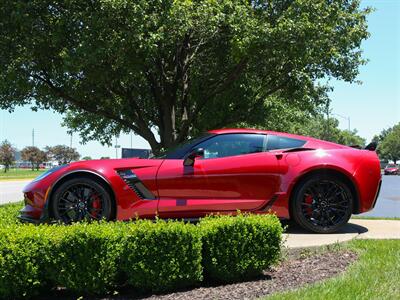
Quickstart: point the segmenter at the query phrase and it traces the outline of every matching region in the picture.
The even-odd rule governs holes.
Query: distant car
[[[190,140],[162,156],[149,159],[118,159],[82,161],[60,166],[41,175],[24,188],[25,207],[21,211],[20,218],[25,221],[42,222],[53,220],[69,223],[87,219],[128,220],[136,218],[173,218],[193,220],[213,213],[234,214],[238,211],[261,214],[273,212],[282,219],[293,219],[301,226],[310,231],[321,233],[335,232],[347,222],[352,214],[359,214],[373,209],[378,196],[381,179],[380,163],[373,147],[363,150],[302,136],[268,131],[245,129],[223,129],[210,131],[197,139]]]
[[[387,175],[396,175],[400,174],[400,169],[398,165],[394,164],[389,164],[385,167],[384,172],[384,174]]]

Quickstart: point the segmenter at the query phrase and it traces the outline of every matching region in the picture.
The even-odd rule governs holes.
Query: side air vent
[[[261,208],[260,211],[265,212],[266,212],[271,208],[274,203],[278,198],[278,194],[277,196],[276,194],[271,197],[270,201],[269,201],[264,205],[265,206]]]
[[[129,170],[123,170],[117,171],[118,174],[125,182],[136,194],[140,199],[147,200],[153,200],[157,198],[144,186],[144,185],[136,175],[135,173],[128,169]]]

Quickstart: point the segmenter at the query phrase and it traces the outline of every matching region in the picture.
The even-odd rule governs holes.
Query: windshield
[[[387,168],[395,168],[398,167],[394,164],[389,164],[388,163]]]
[[[152,158],[156,158],[158,159],[162,158],[167,159],[181,159],[185,156],[187,152],[191,150],[194,146],[207,139],[214,135],[214,134],[209,133],[207,132],[199,136],[191,138],[183,142],[172,148],[165,151],[165,152],[158,155],[153,156]]]

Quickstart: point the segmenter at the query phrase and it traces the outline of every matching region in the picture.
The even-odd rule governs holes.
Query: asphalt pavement
[[[365,213],[358,216],[381,217],[400,217],[400,176],[392,175],[382,175],[382,184],[380,193],[376,204],[374,210]]]
[[[3,204],[7,203],[16,202],[23,200],[23,196],[22,192],[23,188],[32,180],[15,180],[13,181],[0,181],[0,205]]]

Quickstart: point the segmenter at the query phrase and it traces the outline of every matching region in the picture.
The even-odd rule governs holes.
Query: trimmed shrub
[[[44,225],[20,224],[12,219],[7,213],[14,217],[19,207],[15,205],[0,207],[0,217],[5,217],[0,223],[0,299],[18,299],[32,297],[56,287],[64,287],[78,294],[102,294],[113,291],[119,286],[128,283],[137,290],[159,292],[196,285],[203,280],[203,272],[210,281],[233,281],[247,278],[258,274],[264,269],[277,261],[280,255],[280,249],[282,228],[278,219],[274,216],[249,215],[206,217],[197,226],[181,222],[156,220],[156,222],[141,220],[131,223],[115,222],[81,223],[68,226],[60,225]]]
[[[118,284],[121,253],[123,246],[121,241],[126,224],[119,223],[82,223],[69,226],[58,226],[57,229],[62,231],[62,235],[53,240],[54,265],[47,271],[51,276],[54,286],[62,286],[74,292],[81,294],[103,294],[113,290]]]
[[[124,241],[123,269],[127,275],[129,284],[140,290],[163,291],[190,286],[202,281],[201,252],[201,240],[200,235],[196,226],[179,222],[165,221],[159,220],[155,223],[148,221],[140,221],[136,224],[130,226]]]
[[[183,222],[147,221],[139,221],[134,223],[111,222],[107,223],[81,223],[68,226],[56,225],[5,225],[0,228],[0,298],[28,298],[39,294],[44,290],[60,286],[78,294],[102,294],[112,291],[127,280],[134,287],[140,290],[163,291],[194,285],[202,280],[201,253],[201,238],[197,227]]]
[[[24,297],[28,298],[40,294],[41,290],[48,286],[48,283],[46,271],[48,267],[52,262],[52,245],[50,239],[52,232],[52,228],[43,226],[26,225],[24,226],[5,226],[0,229],[0,298],[5,299],[12,299]]]
[[[274,215],[239,215],[235,217],[227,216],[213,216],[202,219],[199,224],[203,243],[202,261],[205,277],[210,280],[222,282],[231,282],[248,278],[259,274],[265,269],[278,261],[280,256],[280,249],[283,230],[278,218]]]
[[[20,211],[23,207],[23,202],[20,202],[16,203],[4,204],[0,205],[0,226],[10,225],[15,224],[20,224],[20,221],[16,218],[19,214],[19,209]]]

